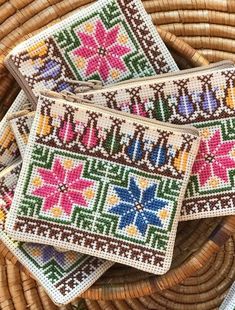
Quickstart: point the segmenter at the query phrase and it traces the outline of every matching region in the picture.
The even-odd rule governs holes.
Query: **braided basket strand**
[[[103,276],[96,284],[83,294],[88,309],[148,309],[193,309],[197,301],[197,309],[211,309],[219,306],[228,288],[234,280],[233,263],[234,265],[234,241],[228,237],[235,232],[235,216],[222,219],[211,219],[182,223],[179,228],[173,263],[172,270],[165,275],[157,277],[122,266],[116,265]],[[171,50],[177,62],[181,68],[185,68],[207,64],[209,62],[202,56],[207,54],[210,60],[225,59],[231,57],[222,50],[221,58],[215,58],[218,53],[211,48],[209,53],[204,50],[202,55],[187,44],[181,40],[184,32],[178,33],[177,29],[185,28],[185,34],[189,36],[198,35],[197,30],[193,31],[192,23],[203,19],[203,26],[197,25],[204,36],[211,33],[205,25],[206,21],[210,26],[210,17],[214,21],[220,17],[220,24],[232,24],[232,14],[235,10],[235,6],[229,0],[218,3],[214,9],[215,1],[193,1],[193,5],[188,1],[167,1],[160,0],[156,1],[144,1],[145,7],[155,22],[162,26],[158,30],[163,39]],[[1,77],[0,94],[3,106],[8,107],[19,90],[15,82],[14,87],[12,78],[6,70],[3,64],[4,57],[14,45],[35,33],[39,31],[49,23],[53,23],[67,16],[74,10],[93,1],[86,0],[71,0],[67,1],[51,0],[16,0],[8,1],[0,0],[1,22],[0,36],[1,40],[0,73]],[[58,309],[51,302],[42,289],[14,259],[7,249],[1,246],[0,267],[0,309],[34,309]],[[186,20],[190,24],[189,28],[174,26]],[[180,36],[179,38],[168,32],[167,27]],[[226,34],[224,25],[224,32],[213,32],[222,37]],[[193,11],[193,7],[201,11],[198,15]],[[72,305],[69,305],[60,309],[72,309]],[[230,16],[231,19],[225,19],[225,15]],[[175,285],[183,281],[182,285]],[[81,310],[84,306],[79,306]]]

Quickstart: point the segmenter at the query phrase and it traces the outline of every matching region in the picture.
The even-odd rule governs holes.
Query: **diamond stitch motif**
[[[117,26],[110,30],[105,29],[105,25],[100,20],[96,22],[94,33],[92,35],[87,33],[79,32],[77,34],[82,42],[82,46],[72,51],[73,54],[81,57],[80,61],[84,60],[84,58],[88,60],[86,71],[86,76],[89,76],[95,72],[98,72],[103,80],[106,81],[110,72],[114,68],[125,72],[126,67],[122,57],[126,55],[130,50],[130,48],[119,44],[117,39],[118,37],[119,27]],[[89,27],[88,31],[91,32],[90,29]]]
[[[28,161],[24,162],[19,184],[6,225],[8,233],[20,240],[43,243],[76,251],[125,264],[158,274],[164,272],[169,268],[178,219],[181,197],[185,191],[188,175],[185,171],[190,170],[199,144],[197,135],[188,134],[187,130],[177,131],[162,124],[163,128],[157,124],[131,118],[125,114],[119,114],[111,110],[101,109],[94,105],[74,104],[67,101],[41,96],[27,147]],[[167,155],[164,163],[156,161],[153,166],[149,159],[153,146],[165,146]],[[58,115],[62,124],[69,119],[72,137],[69,142],[59,139],[61,127],[57,127]],[[51,127],[46,136],[44,133],[44,123],[40,120],[45,118]],[[66,208],[67,197],[76,191],[76,200],[73,195],[69,199],[69,208],[61,212],[61,208]],[[50,204],[52,215],[45,211]],[[83,123],[78,131],[75,125]],[[173,161],[178,161],[179,165],[173,165]],[[66,198],[62,205],[62,197]],[[83,199],[81,204],[81,194]]]
[[[42,168],[38,168],[38,172],[41,178],[34,179],[34,184],[36,188],[33,192],[34,195],[44,198],[43,209],[47,210],[52,208],[54,215],[60,216],[59,215],[61,208],[66,214],[70,215],[73,205],[76,204],[80,206],[87,206],[87,202],[84,196],[84,191],[94,183],[90,181],[80,178],[83,168],[82,164],[78,166],[73,167],[73,163],[70,159],[63,163],[59,159],[55,159],[51,170],[46,169]]]
[[[115,205],[109,210],[110,212],[120,216],[119,228],[125,228],[131,224],[135,225],[131,227],[137,228],[143,236],[145,234],[148,227],[148,225],[154,225],[162,228],[161,220],[157,215],[158,210],[164,208],[168,203],[165,201],[154,196],[156,195],[157,189],[157,185],[155,184],[148,187],[142,191],[138,186],[133,177],[130,180],[129,188],[114,187],[120,201],[119,203]]]

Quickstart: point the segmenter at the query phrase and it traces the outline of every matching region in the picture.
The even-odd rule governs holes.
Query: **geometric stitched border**
[[[20,151],[24,151],[26,147],[33,120],[34,116],[34,114],[30,113],[28,114],[11,120],[11,126],[16,139],[17,143],[19,147]],[[193,209],[194,206],[190,208]]]
[[[16,117],[14,118],[9,121],[12,131],[17,143],[22,159],[24,157],[24,153],[26,145],[27,145],[29,133],[30,133],[30,129],[32,125],[34,117],[34,112],[32,112],[25,115]]]

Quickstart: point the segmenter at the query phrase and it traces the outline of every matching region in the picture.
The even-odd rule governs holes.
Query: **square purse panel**
[[[71,80],[85,81],[90,80],[100,80],[104,85],[141,76],[150,76],[166,72],[178,70],[177,66],[157,32],[149,16],[146,12],[140,0],[99,0],[88,7],[79,11],[62,21],[52,26],[15,47],[6,58],[6,65],[28,96],[31,101],[36,103],[36,97],[39,89],[49,89],[59,92],[63,90],[74,92],[75,85]]]
[[[13,132],[15,137],[20,151],[23,158],[25,152],[28,140],[29,135],[35,114],[34,112],[31,112],[27,114],[13,119],[10,121],[12,129]],[[179,220],[186,220],[184,216],[182,219],[179,218]],[[66,95],[62,97],[67,97],[67,95]],[[181,214],[180,217],[182,216]]]
[[[89,104],[75,104],[64,100],[41,96],[29,138],[27,149],[27,155],[24,159],[23,166],[6,226],[7,232],[17,240],[47,244],[125,264],[156,274],[165,273],[170,268],[175,237],[181,205],[191,170],[199,146],[199,135],[197,130],[191,126],[179,126],[153,121]],[[159,151],[164,147],[165,153]]]

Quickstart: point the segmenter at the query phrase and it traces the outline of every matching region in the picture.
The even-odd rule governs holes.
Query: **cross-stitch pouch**
[[[193,124],[200,130],[201,142],[198,155],[192,170],[192,175],[186,192],[186,196],[183,202],[180,220],[190,220],[209,217],[230,215],[235,213],[234,195],[235,189],[234,181],[235,167],[235,88],[235,68],[225,69],[223,63],[219,63],[202,69],[203,71],[184,73],[178,75],[162,75],[157,79],[136,82],[122,83],[116,86],[79,95],[79,97],[93,100],[100,105],[150,118],[177,124]],[[166,157],[164,148],[159,148],[159,155],[164,163]],[[75,96],[67,96],[67,100],[77,101]]]
[[[99,0],[86,8],[80,10],[76,13],[16,46],[10,53],[6,59],[6,65],[26,93],[28,97],[35,104],[39,89],[49,89],[59,92],[65,89],[73,92],[76,86],[70,79],[82,81],[93,80],[101,80],[104,85],[141,76],[148,76],[178,70],[177,66],[162,40],[140,0]],[[90,82],[87,87],[96,87],[97,83]]]
[[[4,117],[0,122],[0,171],[7,167],[10,164],[19,157],[19,151],[13,134],[8,122],[8,117],[14,113],[20,110],[29,110],[31,105],[27,99],[23,91],[21,91],[13,103]]]
[[[14,239],[32,242],[37,242],[76,251],[132,266],[142,270],[158,274],[166,272],[170,266],[181,204],[199,143],[198,131],[193,126],[178,126],[150,120],[90,104],[74,103],[52,97],[40,96],[37,111],[30,134],[22,169],[11,209],[7,221],[6,230]],[[164,146],[166,161],[162,162],[164,158],[159,152]]]
[[[71,251],[65,252],[57,251],[51,246],[33,243],[18,242],[11,239],[5,231],[5,219],[10,209],[21,166],[21,162],[19,161],[0,172],[0,239],[3,243],[14,255],[18,260],[42,286],[53,301],[57,304],[66,304],[70,302],[91,286],[113,263],[97,258],[77,253]]]
[[[27,144],[29,135],[33,121],[35,114],[34,112],[31,112],[27,114],[10,120],[11,127],[18,145],[22,157],[23,159],[24,154]],[[62,98],[60,93],[59,97]],[[65,95],[64,97],[66,98],[67,96]]]

